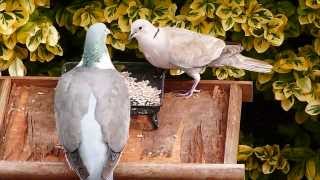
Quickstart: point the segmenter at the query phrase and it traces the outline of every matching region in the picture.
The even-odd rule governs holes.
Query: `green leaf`
[[[310,103],[306,106],[305,111],[306,113],[310,115],[315,116],[320,114],[320,103]]]
[[[59,38],[59,34],[55,27],[52,25],[50,25],[48,30],[47,41],[48,45],[53,46],[57,45]]]
[[[230,18],[224,19],[221,20],[222,26],[224,31],[226,31],[230,30],[233,26],[235,22],[233,19],[234,18],[228,17]]]
[[[270,43],[266,40],[262,38],[254,38],[254,46],[255,50],[259,53],[263,53],[263,52],[267,51],[270,46]]]
[[[294,97],[290,97],[290,98],[282,100],[281,102],[281,106],[285,111],[289,111],[292,107],[294,104],[294,99],[295,101]]]
[[[228,71],[226,69],[222,68],[217,68],[216,70],[215,68],[215,73],[216,77],[220,80],[224,80],[228,78]]]
[[[27,37],[26,41],[26,45],[29,50],[30,51],[32,52],[36,50],[40,44],[42,39],[42,32],[40,28],[38,28],[31,36]]]
[[[18,58],[12,62],[8,69],[10,76],[24,76],[26,73],[26,68],[23,63],[21,59]]]
[[[300,162],[305,161],[305,160],[315,156],[316,155],[310,148],[302,147],[287,147],[283,149],[282,150],[281,152],[284,157],[290,161],[295,161]]]
[[[302,90],[302,93],[307,93],[311,92],[312,88],[312,83],[310,78],[306,76],[305,77],[297,79],[296,82],[297,86]]]
[[[239,145],[238,148],[238,155],[237,157],[238,161],[244,161],[248,159],[253,153],[254,151],[252,147],[245,145]]]

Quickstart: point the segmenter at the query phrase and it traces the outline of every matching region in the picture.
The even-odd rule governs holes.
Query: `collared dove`
[[[158,28],[154,26],[146,20],[140,19],[134,21],[131,27],[131,32],[128,39],[134,38],[137,39],[140,51],[142,51],[148,61],[154,66],[165,69],[171,69],[175,68],[182,69],[188,75],[194,79],[194,83],[192,87],[188,92],[180,95],[190,97],[195,92],[199,92],[196,88],[200,80],[200,73],[207,66],[211,67],[230,66],[255,72],[268,73],[272,71],[272,66],[265,62],[244,56],[239,53],[244,49],[239,45],[228,45],[222,40],[211,36],[193,32],[185,29],[170,27],[166,27]]]
[[[128,138],[130,115],[130,103],[128,89],[124,79],[118,71],[114,67],[111,61],[105,44],[106,34],[111,33],[103,23],[97,23],[89,27],[86,36],[84,50],[82,58],[78,66],[63,75],[59,81],[55,91],[55,99],[54,103],[57,130],[59,139],[66,152],[66,158],[70,166],[82,180],[113,180],[113,171],[117,164]]]

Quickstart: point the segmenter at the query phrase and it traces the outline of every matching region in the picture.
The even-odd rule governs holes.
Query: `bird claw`
[[[201,91],[199,90],[192,90],[194,91],[190,90],[185,93],[181,93],[177,94],[177,97],[183,97],[188,98],[192,96],[194,92],[195,93],[199,93]]]

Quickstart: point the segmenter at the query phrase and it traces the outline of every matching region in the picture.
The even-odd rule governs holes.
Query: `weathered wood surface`
[[[244,165],[240,164],[179,164],[157,163],[125,163],[121,162],[115,170],[114,174],[117,180],[188,180],[197,180],[201,179],[212,180],[242,180],[244,176]],[[72,180],[76,180],[78,179],[72,171],[70,171],[66,164],[61,162],[28,162],[0,161],[0,180]]]
[[[245,97],[248,102],[251,97],[250,92],[243,93],[244,89],[250,89],[250,83],[230,83],[224,82],[217,85],[208,81],[200,85],[202,92],[196,94],[190,98],[176,97],[174,93],[165,93],[164,102],[158,115],[160,126],[158,130],[150,131],[147,123],[147,119],[143,116],[138,116],[132,119],[130,133],[130,138],[121,159],[120,169],[123,173],[116,174],[122,177],[126,176],[126,171],[133,167],[128,165],[139,165],[140,171],[135,171],[137,179],[144,174],[143,167],[147,164],[155,170],[156,165],[165,163],[176,168],[176,164],[181,165],[181,176],[184,171],[191,171],[184,163],[194,163],[195,167],[198,163],[211,166],[209,168],[218,169],[211,167],[212,163],[236,163],[235,159],[237,150],[240,120],[241,102]],[[63,152],[59,147],[55,129],[53,111],[53,94],[57,78],[27,78],[16,78],[5,85],[11,88],[3,87],[1,93],[12,91],[6,99],[1,97],[0,102],[7,103],[3,111],[6,117],[0,119],[1,126],[0,159],[6,161],[0,162],[0,177],[7,169],[1,170],[1,166],[7,163],[15,163],[16,159],[24,162],[20,171],[14,172],[20,174],[29,173],[26,167],[29,162],[33,164],[37,161],[41,161],[45,163],[62,163],[65,167]],[[203,166],[197,166],[195,170],[200,177],[210,175]],[[58,172],[61,167],[57,165],[57,170],[48,173],[52,176],[57,172],[56,176],[66,176],[71,178],[70,173]],[[183,88],[178,82],[175,86],[171,80],[166,87],[167,92],[173,90],[173,86]],[[8,78],[0,78],[0,85],[4,83]],[[223,170],[222,174],[230,175],[228,170]],[[171,169],[166,169],[165,173],[172,173]],[[154,172],[155,177],[158,172]],[[221,176],[217,174],[216,178]]]
[[[232,84],[230,87],[229,100],[229,104],[227,120],[226,143],[225,141],[224,163],[230,163],[234,164],[237,163],[237,148],[239,141],[239,136],[240,122],[241,114],[242,98],[241,96],[242,90],[240,86],[236,84]]]

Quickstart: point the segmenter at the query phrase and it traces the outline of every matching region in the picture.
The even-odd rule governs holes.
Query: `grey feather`
[[[225,46],[225,44],[223,40],[214,37],[193,32],[188,30],[175,28],[171,27],[161,28],[166,33],[168,40],[168,52],[171,59],[170,62],[175,65],[182,68],[188,68],[203,67],[210,63],[213,60],[218,58],[222,52]]]
[[[234,67],[239,69],[243,69],[256,72],[265,73],[270,73],[272,70],[273,66],[265,62],[241,55],[242,54],[234,54],[236,55],[227,56],[219,58],[215,61],[208,65],[211,67],[215,67],[228,66]]]
[[[88,98],[91,93],[95,96],[97,100],[95,116],[102,129],[103,138],[108,148],[114,152],[121,153],[127,141],[129,134],[130,112],[130,104],[128,90],[123,78],[116,70],[110,69],[104,69],[81,67],[77,67],[61,77],[56,88],[55,99],[55,108],[58,133],[60,141],[70,155],[79,148],[80,143],[80,121],[87,111],[88,109]],[[71,164],[77,164],[73,158],[68,158]],[[111,163],[105,168],[110,168]]]

